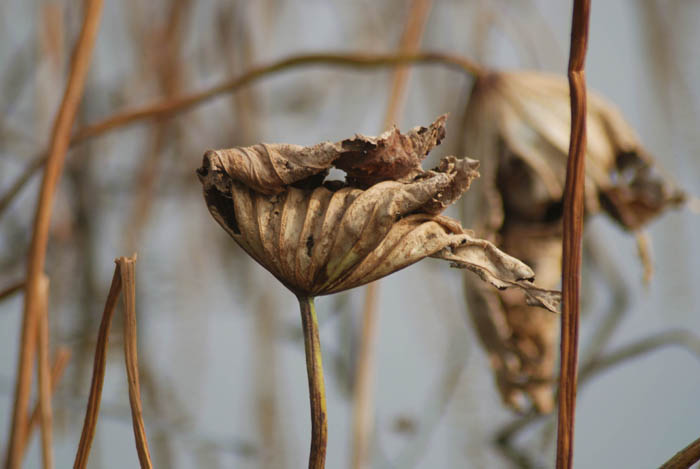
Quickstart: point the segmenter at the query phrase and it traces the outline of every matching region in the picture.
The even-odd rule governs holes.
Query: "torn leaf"
[[[500,288],[515,287],[524,291],[533,303],[555,311],[559,298],[558,292],[542,290],[532,283],[534,274],[525,264],[499,250],[491,243],[475,238],[456,221],[439,214],[463,194],[478,175],[478,161],[445,156],[434,170],[424,171],[419,164],[444,135],[445,116],[429,127],[419,127],[402,136],[396,129],[375,137],[360,136],[334,144],[323,143],[310,147],[262,144],[251,147],[207,152],[198,171],[208,208],[216,220],[244,250],[297,295],[314,296],[336,293],[371,282],[430,256],[441,258],[474,271],[484,280]],[[324,173],[332,164],[348,172],[348,180],[343,184],[329,184],[313,176]]]

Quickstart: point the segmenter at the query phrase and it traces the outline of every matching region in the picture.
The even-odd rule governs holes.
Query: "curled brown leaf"
[[[257,144],[252,146],[210,151],[204,157],[216,162],[217,168],[230,177],[263,194],[277,194],[284,191],[290,185],[319,176],[322,181],[330,167],[334,166],[347,173],[347,182],[359,188],[365,188],[385,180],[403,180],[422,173],[421,162],[433,147],[437,146],[445,135],[445,123],[447,115],[442,115],[428,127],[417,127],[402,135],[396,127],[375,138],[360,135],[334,143],[324,142],[308,147],[290,144]]]
[[[315,296],[335,293],[368,283],[408,266],[428,256],[438,257],[476,272],[483,279],[501,288],[514,286],[524,290],[531,302],[555,310],[559,293],[538,289],[531,281],[534,274],[526,265],[502,252],[489,242],[475,238],[456,221],[439,214],[467,190],[472,180],[478,176],[478,162],[467,158],[444,157],[434,170],[424,171],[419,164],[427,153],[444,135],[444,115],[431,126],[417,128],[402,136],[394,129],[378,137],[360,136],[334,144],[323,143],[308,148],[285,145],[261,145],[247,148],[207,152],[198,173],[203,186],[205,199],[212,215],[240,246],[298,296]],[[343,183],[324,183],[321,176],[331,164],[347,170],[348,180]],[[285,154],[291,168],[301,168],[299,172],[287,171],[282,177],[277,169],[286,167],[281,155],[297,147],[293,155]],[[266,190],[260,190],[260,184],[269,184]]]

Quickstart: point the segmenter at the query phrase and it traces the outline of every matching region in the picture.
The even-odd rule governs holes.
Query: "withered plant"
[[[525,289],[497,290],[473,277],[467,280],[472,311],[497,373],[498,387],[511,406],[533,401],[507,428],[524,428],[556,404],[554,367],[559,322],[576,333],[578,316],[553,314],[524,304],[528,293],[536,302],[553,303],[557,299],[518,276],[536,273],[538,287],[557,288],[562,257],[569,259],[566,281],[578,286],[577,256],[562,256],[561,243],[576,252],[580,231],[568,230],[575,242],[567,244],[562,212],[580,226],[584,215],[561,207],[583,193],[589,217],[598,212],[637,235],[647,278],[652,269],[640,230],[683,195],[656,172],[656,165],[616,113],[592,95],[589,100],[586,190],[566,190],[566,163],[582,168],[585,127],[583,58],[590,0],[574,0],[570,94],[563,80],[530,73],[494,73],[454,51],[466,51],[490,63],[494,27],[517,42],[519,51],[533,46],[533,58],[543,51],[525,16],[503,22],[510,8],[529,14],[538,8],[510,3],[501,13],[488,2],[369,2],[356,17],[338,18],[342,27],[308,29],[312,35],[330,31],[344,50],[307,50],[324,46],[329,33],[314,44],[283,37],[312,15],[279,2],[193,2],[187,0],[111,4],[110,16],[124,16],[98,32],[102,0],[82,2],[83,27],[73,2],[7,2],[0,11],[14,22],[3,30],[0,51],[0,216],[4,350],[17,367],[0,373],[8,410],[0,457],[8,468],[68,466],[88,403],[76,462],[123,466],[125,454],[106,458],[119,428],[94,440],[97,415],[133,426],[141,467],[222,467],[224,457],[254,459],[260,467],[292,465],[298,419],[275,414],[278,392],[290,381],[266,379],[282,361],[277,346],[286,338],[282,321],[260,333],[258,348],[248,349],[248,342],[225,341],[244,362],[246,351],[254,354],[259,435],[236,436],[251,427],[244,412],[232,420],[226,413],[240,403],[231,395],[214,417],[226,425],[225,436],[193,426],[194,415],[205,416],[200,422],[207,428],[213,399],[201,404],[200,393],[219,392],[210,360],[228,354],[220,346],[207,352],[211,316],[189,314],[205,303],[207,312],[221,298],[212,292],[252,289],[261,325],[275,308],[277,290],[248,281],[251,263],[221,233],[203,233],[191,216],[203,214],[192,162],[206,143],[214,148],[247,145],[285,119],[284,131],[320,123],[321,110],[339,117],[334,126],[361,115],[363,125],[380,122],[377,106],[389,98],[382,130],[401,120],[402,94],[408,95],[406,120],[453,105],[464,79],[476,78],[471,128],[485,147],[452,152],[481,160],[478,180],[476,163],[447,157],[431,172],[419,164],[443,124],[402,136],[397,132],[305,148],[274,144],[224,151],[208,155],[220,174],[211,186],[213,211],[240,245],[300,297],[312,404],[312,463],[319,465],[325,448],[325,396],[313,296],[346,290],[430,256],[456,261],[503,287],[516,283]],[[461,438],[468,432],[467,465],[490,466],[491,447],[482,444],[485,427],[477,414],[492,407],[472,398],[477,378],[461,380],[468,343],[460,331],[451,330],[444,368],[424,407],[397,411],[379,398],[376,416],[372,412],[372,364],[384,359],[382,347],[372,347],[377,288],[364,297],[362,338],[351,331],[356,317],[343,314],[339,344],[329,343],[324,359],[344,362],[329,376],[354,384],[351,467],[363,467],[388,455],[396,467],[412,467],[424,453],[443,412]],[[646,73],[632,79],[659,109],[640,118],[689,154],[696,102],[684,70],[692,57],[673,57],[682,18],[693,7],[643,1],[642,57],[655,57]],[[689,328],[655,333],[645,339],[608,351],[606,346],[625,308],[614,304],[584,349],[578,383],[656,346],[682,345],[700,355],[700,343]],[[137,368],[133,260],[120,259],[95,344],[99,315],[95,315],[108,272],[100,268],[120,237],[128,252],[140,251],[143,260],[139,302],[146,313],[140,374],[145,397],[142,416]],[[125,343],[131,408],[105,383],[106,401],[100,406],[108,340]],[[653,299],[657,308],[680,309],[695,298],[687,289],[697,269],[663,278],[691,300],[679,302],[676,295]],[[440,213],[474,182],[462,225],[478,230],[474,235]],[[448,309],[445,283],[432,276],[424,278],[433,310]],[[558,468],[572,466],[573,400],[559,413],[570,431]],[[400,422],[392,431],[405,440],[399,458],[385,450],[386,418]],[[688,467],[700,459],[697,440],[675,456],[664,467]],[[382,77],[370,83],[357,72],[394,71],[393,82],[384,94]],[[417,75],[409,89],[406,71],[415,64],[454,73]],[[20,332],[6,298],[24,293]],[[449,50],[429,50],[445,41],[444,30],[465,33]],[[560,373],[565,397],[576,391],[576,365],[572,374]],[[120,287],[124,289],[126,325],[119,314],[110,330]],[[347,171],[347,181],[326,181],[327,168]],[[614,256],[592,265],[599,272],[616,269]],[[343,295],[333,313],[346,312],[356,296]],[[71,351],[76,358],[63,386],[57,388]],[[374,94],[361,103],[353,93],[364,86]],[[167,352],[169,368],[156,367],[159,350]],[[501,255],[500,249],[532,266],[529,270]],[[238,278],[215,275],[216,267],[234,271]],[[268,76],[288,75],[268,90]],[[692,244],[665,265],[672,265],[692,250]],[[238,321],[250,305],[236,305],[240,315],[226,315]],[[620,448],[646,430],[620,438]],[[302,85],[289,77],[304,70]],[[692,162],[680,157],[677,162],[692,171]],[[581,184],[583,170],[568,172]],[[342,102],[329,98],[342,87]],[[398,21],[407,20],[401,41]],[[446,318],[427,318],[442,327]]]
[[[507,72],[492,71],[479,77],[472,88],[465,121],[464,152],[482,157],[481,177],[476,184],[474,197],[464,199],[464,219],[477,233],[532,266],[542,287],[554,289],[559,285],[561,273],[563,201],[570,127],[569,89],[564,77],[531,71]],[[686,197],[672,182],[661,174],[655,161],[642,146],[637,135],[614,105],[594,92],[588,96],[587,121],[588,140],[585,171],[585,217],[604,213],[627,231],[638,234],[643,227],[666,210],[681,205]],[[538,412],[547,413],[554,409],[554,386],[559,324],[558,318],[522,304],[518,292],[494,290],[465,277],[465,290],[471,316],[489,356],[498,388],[506,405],[524,411],[527,397]],[[651,271],[646,259],[645,272]],[[476,205],[486,209],[477,212]]]
[[[403,135],[395,128],[377,137],[356,136],[339,142],[325,142],[309,147],[287,144],[265,144],[207,152],[197,173],[203,185],[204,197],[212,216],[246,252],[271,273],[298,298],[302,318],[310,396],[312,427],[309,467],[324,468],[327,435],[325,391],[314,297],[344,291],[379,279],[429,256],[450,261],[453,266],[466,268],[499,289],[518,286],[529,303],[555,311],[559,301],[559,293],[535,287],[533,271],[520,261],[502,252],[488,241],[476,238],[453,219],[440,215],[445,208],[460,198],[477,176],[478,162],[467,158],[444,157],[434,170],[424,171],[420,162],[445,137],[445,115],[427,127],[417,127]],[[346,172],[346,181],[325,181],[331,166]]]

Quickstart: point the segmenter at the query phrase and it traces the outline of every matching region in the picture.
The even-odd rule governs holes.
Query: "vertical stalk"
[[[24,440],[28,432],[29,404],[32,381],[32,370],[35,357],[38,325],[38,312],[37,303],[39,299],[42,276],[44,269],[54,195],[62,172],[66,154],[70,144],[70,135],[75,116],[82,97],[93,48],[98,32],[103,0],[91,0],[86,3],[83,23],[80,35],[73,52],[70,74],[61,105],[54,121],[44,176],[41,186],[35,215],[28,256],[24,303],[14,399],[5,467],[9,469],[18,469],[21,465],[21,450],[25,444]]]
[[[578,333],[580,306],[581,242],[582,238],[584,209],[584,190],[586,143],[586,100],[585,59],[587,47],[589,18],[590,14],[590,0],[574,0],[570,53],[568,71],[571,105],[571,129],[564,198],[562,287],[563,311],[561,322],[561,352],[556,469],[568,469],[573,467],[574,424],[577,383],[578,347]]]
[[[325,465],[327,438],[327,425],[325,392],[318,324],[313,297],[306,297],[298,296],[299,300],[305,347],[306,362],[308,379],[312,428],[309,462],[309,469],[323,469]]]
[[[52,434],[53,414],[51,402],[52,395],[51,386],[49,351],[48,297],[49,291],[49,278],[43,273],[40,280],[40,297],[38,301],[38,335],[37,339],[38,347],[38,361],[37,365],[39,392],[38,400],[39,416],[41,427],[42,462],[44,469],[53,469],[54,465],[53,452],[53,438]],[[24,442],[28,442],[29,429],[27,429]],[[20,461],[22,455],[20,451]]]

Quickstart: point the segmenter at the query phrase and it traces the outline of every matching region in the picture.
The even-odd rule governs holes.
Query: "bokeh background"
[[[310,427],[303,345],[296,299],[230,241],[207,212],[194,171],[206,149],[267,142],[307,144],[381,131],[393,73],[389,68],[362,71],[316,66],[278,73],[188,111],[109,132],[71,149],[55,202],[47,262],[51,282],[50,313],[52,346],[68,345],[74,354],[54,398],[56,467],[72,465],[84,415],[98,325],[116,257],[137,251],[137,306],[144,415],[155,467],[303,467],[306,463]],[[461,292],[461,274],[436,261],[424,261],[381,281],[375,368],[375,419],[371,467],[551,467],[554,453],[552,419],[541,419],[516,435],[509,450],[493,442],[498,430],[521,418],[501,405],[486,358],[475,337]],[[397,49],[411,1],[218,1],[158,0],[150,2],[106,0],[102,23],[76,125],[81,126],[127,108],[205,88],[242,73],[254,65],[305,52],[324,51],[392,52]],[[700,3],[692,1],[623,0],[593,1],[587,83],[617,104],[660,164],[690,194],[700,194],[699,81]],[[700,360],[685,348],[671,345],[623,362],[590,379],[578,392],[575,467],[655,467],[700,435]],[[586,273],[581,344],[584,352],[593,330],[615,305],[627,311],[609,346],[610,351],[664,330],[700,331],[700,244],[700,219],[688,209],[667,213],[651,225],[655,267],[653,282],[645,288],[633,238],[602,217],[591,220],[586,229],[604,247],[606,268],[617,272],[618,284]],[[0,192],[4,192],[45,147],[64,87],[71,51],[82,21],[82,2],[6,0],[0,4]],[[497,68],[530,68],[565,73],[568,53],[572,2],[523,0],[462,1],[434,0],[428,15],[420,49],[452,52]],[[317,300],[325,367],[329,417],[328,468],[350,467],[352,394],[364,291],[360,290]],[[119,314],[112,331],[101,415],[89,466],[111,468],[137,467],[123,361]],[[458,124],[473,79],[461,73],[433,65],[413,67],[398,125],[405,130],[449,111],[448,136],[436,155],[448,153],[459,143]],[[35,177],[0,216],[0,289],[23,277],[40,177]],[[7,443],[23,301],[18,294],[0,305],[0,449]],[[38,438],[34,438],[25,467],[40,466]]]

